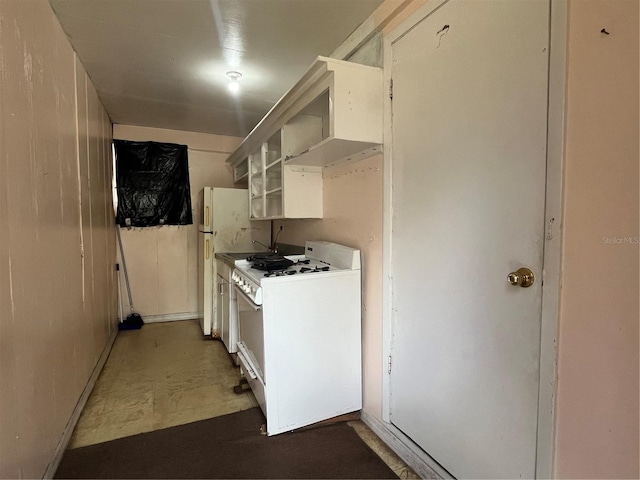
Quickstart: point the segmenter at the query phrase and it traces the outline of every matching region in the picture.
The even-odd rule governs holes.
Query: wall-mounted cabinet
[[[239,162],[238,164],[234,165],[234,182],[237,183],[247,179],[248,177],[248,159],[245,158],[244,161]]]
[[[279,130],[266,142],[261,145],[260,151],[248,157],[250,204],[250,218],[255,219],[303,218],[322,218],[322,174],[319,167],[303,167],[292,165],[286,165],[281,147],[283,131]]]
[[[233,164],[236,182],[248,177],[252,218],[260,219],[283,218],[322,218],[322,168],[342,162],[356,161],[381,152],[383,132],[382,124],[383,90],[382,69],[318,56],[316,61],[296,85],[286,93],[247,137],[227,161]]]

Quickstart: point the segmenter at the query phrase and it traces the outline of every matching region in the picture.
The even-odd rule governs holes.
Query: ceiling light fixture
[[[239,92],[240,85],[239,84],[239,80],[242,76],[243,75],[239,72],[235,71],[230,71],[226,73],[226,75],[230,80],[228,87],[231,93],[236,94]]]

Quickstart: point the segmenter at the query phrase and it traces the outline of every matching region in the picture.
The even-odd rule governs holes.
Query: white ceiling
[[[239,136],[245,136],[274,104],[299,78],[318,55],[329,55],[381,4],[383,0],[50,0],[51,5],[94,84],[113,122],[117,123]],[[240,94],[235,98],[228,92],[226,71],[236,70],[242,73]]]

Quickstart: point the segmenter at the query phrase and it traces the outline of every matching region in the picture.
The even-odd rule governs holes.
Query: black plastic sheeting
[[[162,225],[183,225],[192,224],[192,218],[188,166],[187,146],[176,144],[114,140],[116,160],[116,177],[118,201],[116,220],[120,226],[144,227]]]

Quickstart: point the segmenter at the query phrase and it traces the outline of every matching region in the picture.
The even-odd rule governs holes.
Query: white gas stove
[[[262,255],[258,254],[245,260],[236,261],[236,267],[232,275],[232,281],[255,305],[262,305],[262,283],[266,281],[277,281],[294,276],[298,279],[303,275],[323,275],[360,270],[360,251],[334,243],[319,241],[308,241],[305,245],[305,255],[278,256],[273,254]]]
[[[237,293],[239,327],[238,356],[242,371],[267,419],[267,434],[273,435],[362,409],[361,366],[361,279],[359,250],[328,242],[310,241],[305,244],[305,254],[284,257],[264,256],[238,262],[231,278]]]

